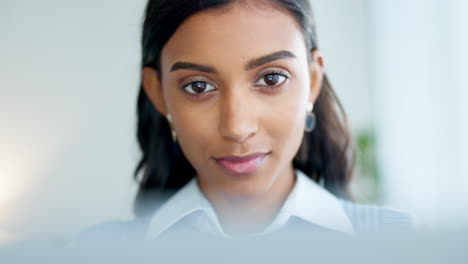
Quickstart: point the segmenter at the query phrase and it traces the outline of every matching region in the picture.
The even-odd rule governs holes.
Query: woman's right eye
[[[206,82],[202,81],[193,81],[187,84],[182,87],[185,91],[191,95],[196,95],[210,91],[215,90],[215,87],[212,85]]]

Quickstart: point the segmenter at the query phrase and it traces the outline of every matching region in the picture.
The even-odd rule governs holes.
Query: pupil
[[[265,82],[267,85],[271,85],[272,86],[276,84],[277,84],[278,80],[278,75],[274,74],[270,74],[265,76]]]
[[[198,93],[202,93],[206,88],[206,83],[204,82],[198,82],[200,81],[192,83],[192,88],[194,92]]]

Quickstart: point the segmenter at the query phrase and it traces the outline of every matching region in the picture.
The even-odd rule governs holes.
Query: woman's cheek
[[[209,146],[210,142],[216,141],[216,135],[212,133],[218,130],[213,129],[213,121],[210,113],[201,113],[193,108],[182,110],[180,110],[180,117],[178,121],[179,126],[178,129],[179,139],[182,148],[186,147],[186,152],[190,152],[191,156],[195,157],[200,156],[201,152],[205,150],[207,146]]]
[[[304,97],[297,94],[295,96],[282,100],[282,103],[278,102],[275,108],[270,111],[271,115],[266,122],[268,132],[272,138],[272,140],[281,153],[281,155],[291,155],[291,153],[295,153],[301,141],[302,141],[305,118],[305,110],[301,111],[304,107],[301,101]]]
[[[300,120],[305,116],[305,111],[300,110],[304,108],[302,100],[300,94],[288,94],[288,96],[285,96],[273,104],[275,106],[270,108],[268,111],[270,114],[270,121],[275,123],[280,129],[286,132],[299,125]]]

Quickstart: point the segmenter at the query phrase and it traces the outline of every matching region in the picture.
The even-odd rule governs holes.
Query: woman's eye
[[[288,79],[289,77],[285,74],[273,72],[274,73],[269,73],[263,76],[256,84],[256,85],[261,86],[275,86],[279,85]]]
[[[202,81],[194,81],[182,87],[190,94],[191,94],[195,95],[207,92],[215,89],[214,86],[206,82]]]

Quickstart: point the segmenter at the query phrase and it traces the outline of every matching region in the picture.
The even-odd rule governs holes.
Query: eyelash
[[[259,86],[263,86],[267,87],[268,90],[273,90],[273,91],[277,89],[285,83],[283,82],[285,82],[290,79],[290,75],[286,72],[278,70],[273,70],[269,72],[268,72],[261,76],[257,81],[261,80],[267,76],[270,75],[277,75],[285,78],[286,79],[279,84],[271,86],[265,85],[257,85]],[[202,95],[208,92],[194,93],[189,92],[184,88],[195,83],[199,82],[204,83],[213,87],[215,87],[215,86],[205,81],[201,80],[192,79],[187,82],[181,86],[181,88],[184,92],[190,96],[195,97],[197,97],[204,96]]]
[[[269,72],[261,76],[262,77],[258,80],[261,80],[267,76],[270,75],[277,75],[285,78],[286,79],[282,82],[276,85],[270,86],[266,86],[271,90],[275,90],[275,89],[280,87],[283,83],[289,79],[290,79],[290,75],[286,72],[278,70],[273,70]],[[262,85],[260,86],[264,86],[266,85]]]
[[[198,82],[202,83],[206,83],[204,84],[209,85],[215,87],[215,86],[207,82],[202,80],[198,80],[194,79],[193,81],[192,79],[187,82],[188,83],[183,84],[181,88],[184,92],[190,96],[195,97],[199,97],[203,95],[204,93],[208,93],[207,92],[197,93],[193,93],[189,92],[184,88],[186,87],[193,84]]]

